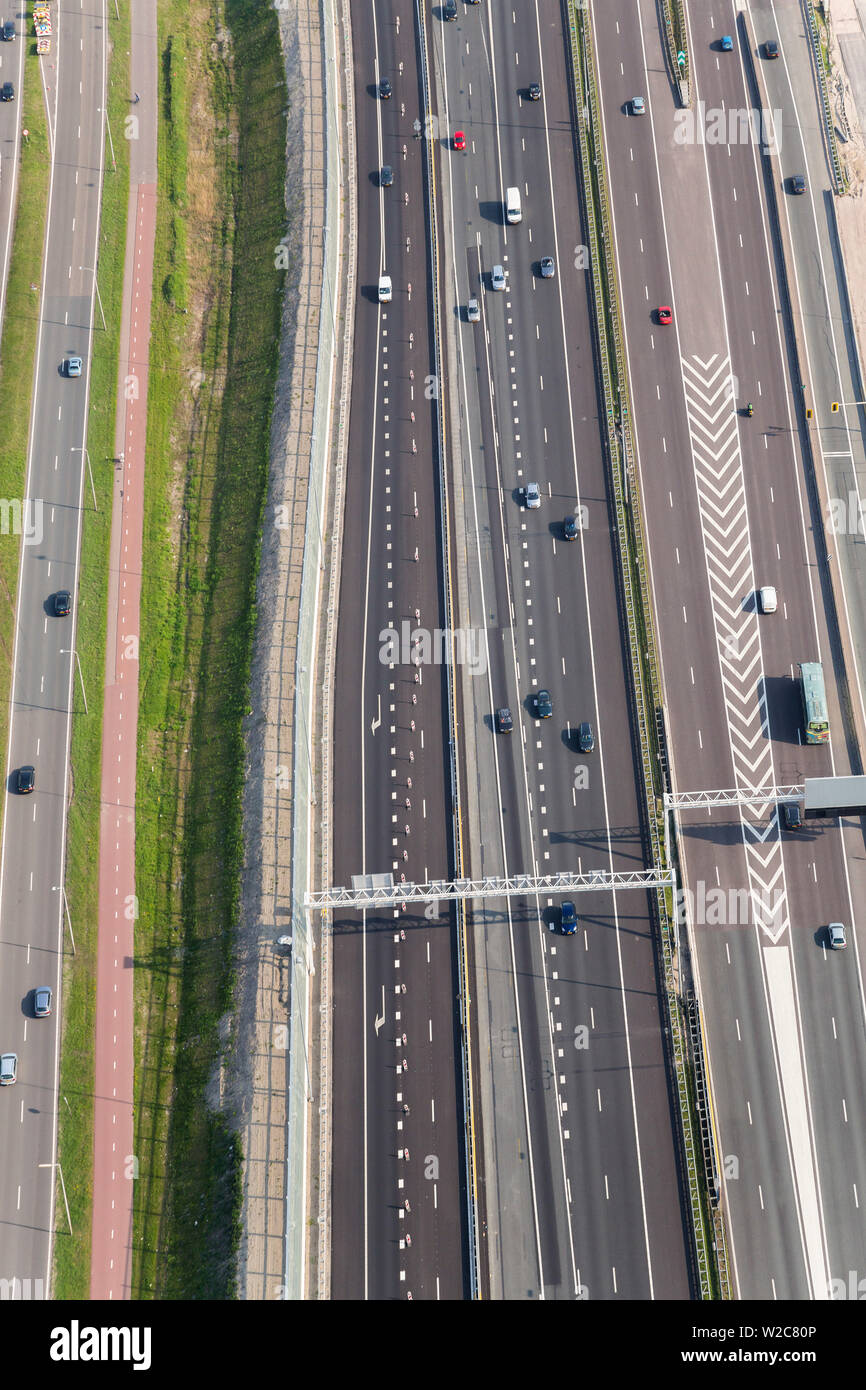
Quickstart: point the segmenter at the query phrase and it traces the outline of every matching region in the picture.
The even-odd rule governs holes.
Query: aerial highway
[[[403,624],[432,631],[445,627],[435,404],[424,391],[433,363],[424,143],[413,137],[413,122],[422,110],[417,33],[408,7],[398,27],[396,9],[370,4],[353,7],[358,208],[358,277],[335,693],[334,882],[350,884],[354,874],[387,872],[413,880],[448,878],[452,873],[445,667],[412,662],[412,641],[402,642]],[[455,927],[452,913],[335,915],[333,949],[334,1008],[332,1298],[454,1299],[468,1296],[465,1170],[462,1140]],[[378,303],[379,275],[391,276],[391,302]],[[391,630],[401,642],[395,659],[387,650]],[[393,183],[384,184],[382,166],[393,170]],[[390,95],[380,95],[381,81],[390,83]]]
[[[601,444],[566,62],[566,43],[559,10],[542,4],[517,11],[460,4],[455,23],[433,15],[437,156],[444,212],[446,321],[461,621],[484,636],[484,669],[461,672],[466,810],[472,867],[478,873],[637,867],[645,863],[612,530]],[[688,1298],[691,1290],[690,1248],[682,1201],[649,903],[636,894],[580,896],[575,935],[561,935],[559,902],[537,901],[474,905],[477,1111],[481,1137],[482,1258],[493,1298]],[[521,222],[505,222],[506,189],[519,189]],[[551,695],[552,717],[536,719],[535,696],[543,688]],[[586,511],[575,543],[564,538],[564,520]],[[592,726],[593,752],[581,755],[577,735],[582,722]],[[511,710],[513,733],[495,733],[495,710]],[[526,507],[524,488],[539,483],[540,507]],[[469,321],[467,300],[478,299],[480,322]],[[505,290],[492,287],[497,264],[505,271]],[[553,260],[553,275],[542,275],[543,257]]]
[[[675,789],[773,785],[859,769],[834,688],[839,661],[821,524],[797,432],[788,331],[781,307],[760,152],[750,139],[677,139],[675,100],[665,72],[654,5],[615,3],[594,10],[621,287]],[[866,1036],[858,944],[862,838],[859,824],[813,823],[804,831],[788,831],[781,809],[772,801],[736,812],[693,813],[684,819],[680,841],[686,888],[724,889],[729,911],[691,922],[694,972],[706,1024],[734,1292],[743,1298],[826,1299],[833,1279],[862,1266],[866,1248],[863,1213]],[[732,113],[749,107],[733,7],[717,3],[692,21],[691,74],[695,110]],[[797,666],[821,659],[827,678],[832,741],[823,746],[805,746]],[[847,924],[848,952],[828,950],[827,923]],[[776,587],[779,609],[763,614],[755,592],[764,584]],[[671,324],[659,322],[658,307],[672,307]],[[635,96],[645,99],[646,115],[633,115]]]
[[[442,196],[448,421],[460,420],[448,453],[455,497],[456,565],[479,588],[461,622],[482,637],[482,660],[457,672],[465,705],[462,768],[470,791],[465,823],[477,872],[644,865],[623,648],[593,635],[620,626],[584,271],[572,270],[574,230],[580,224],[562,30],[550,73],[541,64],[535,13],[520,28],[482,8],[462,7],[456,25],[432,18],[429,37],[437,124],[430,127]],[[490,1297],[689,1297],[688,1232],[681,1198],[648,901],[592,894],[582,903],[575,937],[560,937],[558,904],[534,902],[477,912],[479,1137],[482,1141],[479,1280]],[[337,765],[358,767],[363,802],[337,798],[335,883],[384,869],[426,880],[450,873],[445,694],[441,668],[390,670],[376,658],[381,627],[441,611],[436,474],[430,413],[411,407],[431,355],[423,197],[421,146],[411,131],[423,109],[417,74],[417,36],[360,15],[355,47],[361,264],[356,338],[337,674]],[[466,1195],[459,1129],[458,1020],[453,928],[443,920],[335,921],[333,1295],[373,1297],[465,1296]],[[439,1160],[437,1189],[418,1208],[416,1114],[437,1118],[417,1152]],[[515,70],[515,41],[544,85],[544,100],[530,104]],[[575,740],[580,722],[592,722],[597,743],[580,792]],[[544,503],[533,515],[518,504],[530,454],[542,483]],[[526,200],[520,228],[504,227],[503,191],[513,176]],[[544,728],[531,717],[541,661],[556,713]],[[561,539],[562,520],[583,503],[589,527],[575,546]],[[502,704],[512,709],[516,734],[496,740],[492,712]],[[501,259],[510,282],[501,297],[489,290],[490,268]],[[564,183],[562,256],[552,194],[556,178]],[[393,300],[377,309],[374,289],[382,272],[392,279]],[[551,280],[541,280],[532,247],[559,266]],[[465,320],[469,297],[480,300],[481,324]],[[392,168],[394,182],[379,189],[381,165]],[[424,999],[421,1040],[414,1000]]]
[[[84,447],[103,141],[102,105],[105,81],[105,30],[101,11],[64,14],[64,62],[49,121],[55,133],[26,491],[31,504],[21,551],[0,876],[0,1051],[18,1054],[17,1083],[0,1094],[3,1106],[3,1153],[0,1204],[4,1278],[19,1280],[30,1297],[48,1296],[52,1245],[60,985],[63,947],[64,834],[68,792],[68,759],[75,665],[75,603],[85,481]],[[36,1017],[34,990],[46,985],[52,988],[54,1008],[48,1017]],[[33,767],[36,787],[29,795],[17,792],[20,767]],[[61,590],[70,594],[69,613],[61,617],[55,599]],[[69,358],[81,358],[81,375],[69,373]],[[17,50],[4,44],[7,62]],[[5,544],[22,544],[17,536],[6,538]]]

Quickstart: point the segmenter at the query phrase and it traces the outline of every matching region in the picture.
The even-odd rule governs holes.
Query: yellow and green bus
[[[817,662],[807,662],[800,665],[805,741],[812,744],[829,742],[829,726],[827,704],[822,665]]]

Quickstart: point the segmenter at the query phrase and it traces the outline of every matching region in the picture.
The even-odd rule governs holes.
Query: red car
[[[658,321],[660,325],[669,326],[672,322],[672,311],[670,306],[660,306],[657,311],[658,315]]]
[[[466,147],[466,140],[464,132],[460,131],[455,131],[453,139],[453,148],[457,151],[465,151]]]

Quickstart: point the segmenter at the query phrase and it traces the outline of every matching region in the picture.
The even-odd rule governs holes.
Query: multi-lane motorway
[[[101,11],[64,13],[65,61],[49,118],[54,146],[26,491],[33,504],[23,542],[17,607],[0,890],[0,1051],[18,1053],[18,1083],[3,1092],[3,1162],[0,1166],[0,1224],[4,1279],[17,1280],[18,1296],[44,1297],[49,1288],[53,1203],[60,980],[62,958],[64,837],[76,622],[74,601],[69,617],[55,617],[53,599],[58,590],[76,591],[85,473],[83,452],[89,383],[88,371],[103,142],[101,110],[105,81],[105,31]],[[48,1018],[34,1018],[33,990],[44,984],[53,986],[55,1009]],[[35,766],[35,791],[29,795],[16,794],[14,773],[22,764]],[[84,372],[78,379],[62,375],[62,363],[71,354],[83,358]],[[20,537],[6,536],[5,544],[21,544]]]
[[[459,427],[454,453],[461,459],[468,622],[487,634],[487,677],[464,680],[469,802],[474,802],[472,853],[476,873],[624,870],[645,866],[615,546],[600,433],[564,31],[558,9],[540,4],[514,9],[467,7],[456,24],[435,29],[444,199],[451,256],[445,299],[455,324],[452,348]],[[634,894],[579,896],[576,936],[559,936],[559,904],[546,899],[476,910],[479,1089],[482,1099],[484,1198],[492,1297],[689,1297],[690,1282],[648,901]],[[503,704],[515,715],[514,735],[493,737],[491,715]],[[504,197],[508,186],[521,190],[521,224],[504,224]],[[553,718],[535,720],[532,695],[541,687],[552,693]],[[594,727],[595,750],[581,755],[575,735],[583,720]],[[482,324],[467,324],[463,307],[470,294],[482,300]],[[536,480],[543,505],[529,511],[518,490]],[[506,292],[491,292],[490,270],[498,262],[507,270]],[[572,513],[580,518],[580,539],[566,542],[562,523]],[[466,154],[451,149],[455,128],[467,135]],[[541,278],[540,259],[554,258],[555,277]],[[541,86],[541,100],[527,99],[533,82]]]
[[[442,194],[442,294],[449,341],[447,381],[455,511],[454,564],[468,606],[462,617],[484,659],[460,668],[468,835],[473,872],[635,867],[644,863],[611,525],[600,436],[580,223],[563,30],[559,21],[542,48],[539,9],[506,19],[488,6],[461,6],[456,24],[431,22],[427,41],[438,126],[432,129]],[[691,1279],[648,904],[642,894],[580,903],[580,925],[573,940],[557,936],[558,906],[546,900],[478,911],[475,921],[482,1198],[480,1278],[493,1297],[689,1297]],[[358,304],[338,660],[338,765],[356,768],[362,795],[337,799],[335,881],[379,869],[427,879],[450,872],[444,683],[438,668],[381,665],[379,630],[404,618],[432,629],[441,619],[432,420],[416,384],[431,370],[421,144],[411,134],[420,106],[417,34],[372,14],[359,16],[355,46],[362,294]],[[455,966],[449,922],[335,922],[334,1294],[453,1296],[460,1290],[463,1156],[459,1152]],[[521,189],[524,217],[518,227],[504,226],[503,192],[512,183]],[[532,717],[532,693],[543,685],[553,694],[554,718],[543,725]],[[517,726],[509,739],[493,737],[493,710],[510,706]],[[597,749],[579,759],[574,736],[581,720],[593,722]],[[563,541],[562,519],[585,507],[586,522],[576,545]],[[382,270],[392,276],[395,299],[379,309],[371,292]],[[543,507],[530,513],[520,506],[519,488],[537,479]],[[499,261],[508,272],[505,293],[490,293],[490,268]],[[417,1164],[433,1154],[438,1178],[419,1182]],[[480,298],[481,324],[466,322],[465,301]],[[396,170],[393,187],[376,188],[382,162]],[[542,281],[537,261],[550,253],[557,274]],[[394,83],[390,99],[375,97],[382,76]],[[524,89],[538,79],[542,101],[528,102]],[[467,133],[466,152],[452,149],[457,128]],[[417,1114],[438,1127],[418,1138]],[[432,1219],[419,1252],[419,1217]]]
[[[453,872],[446,690],[440,669],[383,666],[376,653],[381,630],[405,617],[429,628],[441,621],[435,418],[420,402],[416,385],[431,369],[424,163],[411,123],[426,113],[418,76],[426,59],[430,74],[445,355],[445,452],[453,510],[451,549],[457,608],[477,659],[457,669],[465,869],[475,874],[643,867],[647,863],[615,542],[601,434],[565,30],[560,6],[540,0],[519,9],[486,3],[425,15],[426,37],[393,7],[356,10],[355,58],[361,226],[349,489],[338,661],[338,767],[350,767],[362,798],[339,797],[336,880],[388,869],[414,880]],[[651,0],[617,0],[593,10],[636,436],[674,785],[679,790],[769,786],[859,767],[832,680],[840,662],[820,519],[792,405],[791,348],[761,152],[731,115],[752,101],[733,7],[717,3],[692,23],[692,113],[721,113],[729,136],[708,142],[677,113]],[[480,1291],[493,1297],[690,1298],[695,1279],[649,902],[641,894],[579,895],[577,933],[560,934],[558,901],[476,902],[471,920]],[[681,979],[696,990],[704,1013],[733,1288],[741,1298],[826,1298],[832,1279],[862,1266],[866,1049],[856,907],[863,879],[860,826],[787,831],[772,800],[735,811],[691,814],[680,823],[680,863],[686,892],[717,907],[689,911]],[[464,1171],[453,923],[398,919],[336,922],[335,1295],[452,1297],[465,1289]],[[796,663],[819,659],[827,671],[833,739],[828,749],[803,746]],[[847,922],[851,950],[827,950],[827,921]],[[780,594],[777,614],[760,614],[755,590],[770,583]],[[374,287],[382,270],[394,280],[393,302],[378,307]],[[505,223],[507,187],[520,189],[522,221]],[[550,690],[554,717],[535,718],[534,692]],[[576,727],[591,721],[596,748],[579,753]],[[496,735],[494,711],[509,706],[514,733]],[[435,1157],[433,1182],[418,1180],[418,1155]],[[542,506],[527,510],[521,489],[538,481]],[[579,517],[577,542],[564,539],[565,515]],[[394,166],[394,186],[377,187],[380,164]],[[505,267],[504,293],[490,282],[495,264]],[[480,322],[467,321],[468,298],[480,300]],[[394,83],[390,99],[376,98],[381,76]],[[541,278],[541,256],[554,258],[555,276]],[[426,1131],[412,1134],[420,1094]]]
[[[358,278],[335,698],[334,882],[382,871],[417,882],[454,875],[460,826],[466,874],[643,868],[648,863],[608,468],[603,448],[566,33],[559,4],[458,3],[456,16],[369,2],[353,7],[358,210]],[[339,1298],[691,1298],[696,1282],[650,900],[623,892],[578,895],[575,935],[561,934],[558,902],[545,897],[472,903],[469,919],[475,1110],[470,1153],[464,1128],[464,1041],[456,914],[345,914],[334,921],[332,1296]],[[708,142],[678,120],[652,0],[612,0],[593,9],[640,482],[645,513],[672,774],[677,790],[764,786],[860,767],[833,681],[839,664],[822,526],[793,403],[791,351],[762,153],[739,133]],[[716,889],[716,910],[689,912],[683,981],[692,982],[703,1006],[733,1290],[743,1298],[814,1299],[864,1264],[866,1033],[860,954],[863,840],[859,823],[788,832],[769,801],[682,818],[679,846],[683,885],[701,903]],[[18,1084],[7,1091],[0,1198],[5,1278],[49,1278],[58,1017],[33,1018],[33,988],[60,984],[62,852],[76,619],[53,616],[52,594],[75,589],[81,510],[98,186],[79,175],[100,165],[103,66],[95,19],[66,17],[81,39],[61,76],[27,494],[38,501],[23,548],[7,773],[34,764],[36,792],[19,797],[7,781],[0,888],[0,1050],[18,1052]],[[747,111],[752,98],[733,6],[716,1],[691,20],[693,112]],[[832,742],[826,749],[803,746],[796,667],[820,658],[828,677]],[[427,643],[464,655],[455,668],[460,806],[453,805],[449,679]],[[443,330],[440,380],[431,307],[434,263]],[[754,592],[765,583],[778,589],[778,612],[760,614]],[[829,920],[847,923],[849,950],[827,950]],[[505,189],[519,188],[522,219],[505,223]],[[454,600],[461,640],[444,637],[447,592]],[[449,496],[448,565],[442,547],[441,477]],[[80,380],[59,374],[69,354],[85,359]],[[514,732],[496,734],[494,711],[510,707]],[[549,690],[553,717],[536,718],[534,695]],[[580,752],[575,731],[591,723],[595,748]],[[436,257],[429,243],[431,198],[438,211]],[[540,484],[541,506],[523,505],[528,483]],[[394,298],[380,304],[376,285],[388,273]],[[505,291],[492,289],[492,266],[504,266]],[[562,522],[574,514],[580,534],[568,542]]]
[[[415,664],[411,632],[444,628],[436,416],[427,386],[433,368],[424,143],[413,138],[412,123],[421,109],[417,35],[408,10],[399,25],[389,8],[371,4],[353,8],[358,196],[358,283],[335,697],[334,882],[350,883],[354,874],[388,872],[412,882],[451,876],[445,670],[441,664]],[[429,916],[362,914],[334,920],[334,1058],[332,1296],[460,1298],[467,1294],[464,1165],[460,1119],[459,1045],[454,1004],[457,988],[454,920],[447,912]],[[378,305],[376,288],[382,272],[393,279],[393,300]],[[380,99],[376,89],[383,78],[393,84],[390,99]],[[394,169],[393,185],[382,187],[381,166]],[[401,649],[389,651],[392,631]]]
[[[675,779],[679,790],[790,783],[811,775],[851,771],[842,716],[831,692],[831,748],[803,748],[796,663],[822,658],[830,678],[837,658],[828,636],[825,552],[798,441],[788,370],[788,343],[780,306],[758,151],[729,119],[750,105],[739,51],[721,52],[720,35],[736,32],[729,6],[713,6],[691,38],[694,99],[705,103],[707,126],[721,110],[732,136],[719,141],[678,138],[669,85],[660,64],[654,8],[640,5],[640,27],[624,23],[635,7],[613,4],[596,15],[600,63],[605,74],[604,113],[630,365]],[[831,1278],[863,1263],[863,1091],[866,1046],[851,860],[862,848],[862,834],[827,826],[796,836],[783,831],[775,805],[690,818],[683,835],[687,887],[729,890],[722,915],[693,921],[696,972],[707,1023],[735,1288],[740,1297],[826,1298]],[[844,956],[826,952],[826,922],[849,922],[854,949]],[[779,613],[761,617],[754,590],[768,582],[779,590]],[[635,93],[646,95],[648,116],[638,119],[623,113]],[[659,327],[652,310],[662,302],[675,307],[672,328]]]

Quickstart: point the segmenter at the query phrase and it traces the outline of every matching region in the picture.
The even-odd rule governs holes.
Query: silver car
[[[524,495],[526,508],[533,509],[541,507],[541,498],[539,484],[535,482],[528,483],[524,490]]]
[[[491,289],[495,291],[504,291],[506,282],[504,267],[500,264],[496,264],[492,267],[491,276]]]
[[[15,1083],[17,1078],[17,1065],[18,1059],[16,1053],[7,1053],[0,1056],[0,1085],[10,1085]]]
[[[553,278],[555,273],[555,268],[554,259],[549,256],[541,257],[540,266],[541,278]]]
[[[470,323],[480,322],[480,309],[478,300],[475,298],[470,298],[467,303],[467,318]]]
[[[52,992],[51,987],[46,986],[36,988],[34,996],[34,1012],[36,1017],[46,1017],[51,1014],[52,998]]]
[[[829,942],[831,949],[844,949],[847,945],[845,927],[841,922],[832,922],[828,924],[828,930]]]

